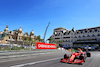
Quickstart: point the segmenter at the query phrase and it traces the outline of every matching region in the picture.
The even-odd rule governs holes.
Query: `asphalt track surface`
[[[91,57],[89,57],[87,58],[85,63],[82,65],[77,64],[73,64],[61,63],[60,60],[63,56],[63,54],[66,52],[64,52],[60,53],[62,52],[58,53],[51,54],[45,55],[37,56],[29,58],[17,60],[13,60],[8,62],[4,62],[0,63],[0,67],[100,67],[100,51],[95,51],[91,52]]]

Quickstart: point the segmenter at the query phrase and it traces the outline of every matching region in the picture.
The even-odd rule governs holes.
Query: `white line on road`
[[[11,67],[22,67],[28,65],[33,65],[39,63],[50,61],[62,58],[63,57],[60,57],[56,58],[50,59],[39,61],[28,63],[18,65],[10,66]]]

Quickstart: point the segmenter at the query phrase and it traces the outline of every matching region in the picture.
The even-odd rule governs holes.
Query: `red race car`
[[[90,57],[90,53],[86,53],[82,51],[76,51],[78,52],[72,53],[71,57],[70,55],[67,55],[65,54],[63,59],[61,59],[61,62],[70,63],[77,63],[82,65],[85,61],[86,57]],[[88,55],[87,56],[87,54],[88,54]]]

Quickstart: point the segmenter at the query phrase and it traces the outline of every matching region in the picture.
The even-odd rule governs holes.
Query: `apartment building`
[[[61,27],[59,28],[54,29],[53,35],[50,37],[54,40],[51,41],[55,42],[59,42],[58,43],[59,46],[63,46],[64,48],[73,47],[77,47],[86,48],[87,46],[91,49],[95,49],[99,44],[100,46],[100,27],[87,28],[85,29],[75,30],[74,28],[71,30],[69,30]]]

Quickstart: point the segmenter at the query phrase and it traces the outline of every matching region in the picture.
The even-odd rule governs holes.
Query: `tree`
[[[54,41],[52,37],[50,37],[49,42],[49,43],[53,43],[53,41]]]
[[[30,44],[31,46],[32,38],[31,38],[28,39]]]
[[[63,43],[62,39],[61,41],[60,39],[59,43]]]
[[[14,30],[12,30],[18,32],[18,30],[16,29]]]
[[[60,44],[64,42],[62,40],[58,41],[53,40],[54,43],[56,43],[57,48],[59,43],[60,48],[61,47],[64,45]]]
[[[61,41],[60,39],[59,43],[63,43],[62,39]],[[60,44],[58,45],[61,47],[64,45]]]
[[[36,46],[37,40],[33,40],[32,42],[33,46]]]
[[[29,40],[30,48],[31,50],[32,38],[27,39]]]
[[[38,37],[37,35],[37,40],[40,41],[42,41],[40,34]]]
[[[23,39],[23,47],[25,44],[26,41],[27,43],[28,38],[26,37],[21,38]]]

